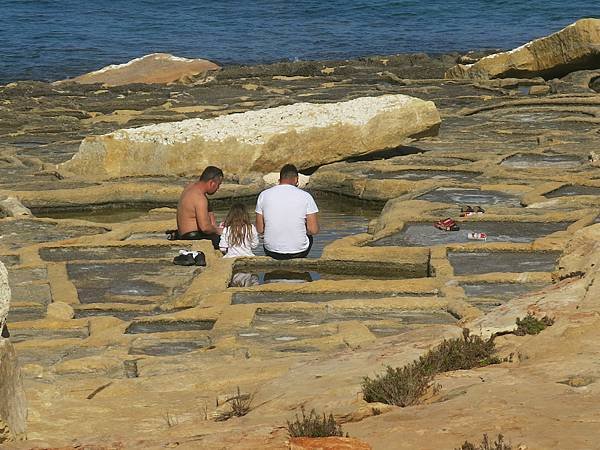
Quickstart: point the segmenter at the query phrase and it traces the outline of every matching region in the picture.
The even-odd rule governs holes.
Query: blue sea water
[[[59,79],[80,74],[109,64],[120,63],[153,52],[168,52],[181,56],[206,58],[222,63],[253,63],[283,60],[332,59],[411,52],[439,53],[494,48],[512,48],[535,38],[550,34],[582,17],[600,17],[600,2],[596,0],[535,0],[429,0],[246,0],[0,0],[0,83],[20,79]]]

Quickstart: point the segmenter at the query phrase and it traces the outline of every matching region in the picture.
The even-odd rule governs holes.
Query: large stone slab
[[[200,59],[190,59],[179,57],[164,53],[153,53],[130,61],[124,64],[110,65],[95,71],[81,75],[72,79],[64,80],[57,83],[72,82],[83,84],[92,84],[99,83],[109,86],[117,86],[135,83],[145,83],[149,84],[160,83],[172,83],[208,71],[217,70],[221,67],[211,61]]]
[[[0,261],[0,332],[1,332],[8,314],[10,306],[11,293],[8,278],[8,273],[4,264]]]
[[[14,348],[8,339],[0,338],[0,446],[4,442],[22,437],[26,431],[27,408],[25,395],[22,384],[20,369]]]
[[[18,362],[13,346],[8,339],[0,337],[0,445],[4,442],[18,437],[25,432],[27,411],[26,404]],[[0,262],[0,331],[3,326],[9,309],[10,299],[10,291],[7,270]]]
[[[345,102],[324,104],[303,103],[226,115],[211,119],[191,119],[178,122],[157,124],[133,129],[123,129],[107,135],[87,137],[82,143],[77,154],[58,168],[63,172],[98,179],[155,175],[197,175],[208,165],[218,165],[229,175],[242,175],[252,172],[266,173],[279,170],[284,163],[292,162],[302,169],[318,166],[350,157],[398,147],[412,138],[436,134],[441,120],[434,103],[403,95],[384,95],[377,97],[363,97]]]
[[[588,19],[580,20],[551,35],[534,40],[508,52],[497,53],[483,58],[473,64],[464,65],[458,64],[446,72],[446,78],[459,78],[482,79],[541,76],[547,79],[563,76],[577,70],[600,68],[600,19]]]

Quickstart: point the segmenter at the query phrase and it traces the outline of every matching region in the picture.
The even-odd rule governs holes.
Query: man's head
[[[298,178],[299,174],[297,168],[292,164],[285,164],[280,171],[280,175],[279,184],[289,184],[297,186],[298,182]]]
[[[214,194],[218,190],[220,186],[224,176],[223,172],[220,168],[213,166],[207,166],[200,176],[199,181],[206,185],[206,194]]]

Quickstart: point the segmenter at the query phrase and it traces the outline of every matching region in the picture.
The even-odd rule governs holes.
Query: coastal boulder
[[[573,71],[600,68],[600,19],[582,19],[551,35],[534,40],[510,51],[493,54],[483,58],[472,64],[459,64],[446,71],[445,78],[485,79],[515,77],[522,78],[540,76],[546,79],[561,77]]]
[[[434,103],[404,95],[384,95],[377,97],[364,97],[344,102],[323,104],[302,103],[222,116],[210,119],[193,119],[129,129],[122,129],[107,135],[86,137],[73,158],[59,166],[59,171],[66,176],[70,174],[92,179],[104,179],[141,176],[197,175],[208,165],[220,166],[228,175],[243,175],[249,172],[267,173],[279,170],[283,164],[291,162],[303,170],[355,156],[398,147],[417,137],[436,134],[441,120]]]
[[[19,438],[24,434],[26,427],[27,408],[18,361],[14,348],[8,339],[0,337],[0,444]],[[0,327],[1,329],[7,316],[10,300],[10,289],[8,283],[8,275],[5,267],[0,261]]]
[[[7,317],[9,310],[10,305],[11,293],[8,281],[8,275],[7,270],[2,262],[0,262],[0,331],[1,331]]]
[[[9,217],[28,217],[32,216],[31,211],[26,207],[15,197],[10,196],[0,201],[0,218]]]
[[[70,79],[60,81],[57,83],[72,82],[80,84],[93,84],[100,83],[107,86],[117,86],[136,83],[155,84],[162,84],[171,83],[209,71],[219,70],[220,66],[210,61],[202,59],[191,59],[178,57],[165,53],[153,53],[130,61],[126,63],[117,65],[110,65],[95,71]]]

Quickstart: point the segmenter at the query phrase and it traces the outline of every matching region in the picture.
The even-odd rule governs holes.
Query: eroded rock
[[[8,280],[8,274],[7,270],[2,262],[0,262],[0,331],[2,330],[5,323],[6,318],[9,312],[10,304],[11,293]]]
[[[403,95],[386,95],[378,97],[363,97],[345,102],[324,104],[299,103],[292,105],[228,115],[206,120],[192,119],[174,123],[166,123],[133,129],[123,129],[107,135],[88,137],[83,141],[77,154],[70,160],[60,166],[61,170],[81,176],[100,179],[131,176],[160,175],[186,175],[199,174],[207,164],[220,166],[227,174],[239,175],[249,172],[269,172],[277,170],[284,164],[292,160],[300,169],[313,167],[355,156],[397,147],[414,137],[435,134],[441,120],[434,103]]]
[[[27,411],[26,404],[19,367],[15,351],[11,343],[6,339],[0,337],[0,444],[17,438],[25,432]],[[10,291],[7,270],[0,261],[0,330],[3,326],[8,312],[10,301]]]
[[[307,450],[311,449],[328,450],[370,450],[372,447],[366,443],[357,439],[340,437],[322,437],[316,438],[301,437],[297,438],[292,438],[290,442],[290,450]]]
[[[62,80],[56,83],[74,82],[80,84],[94,84],[99,83],[108,86],[118,86],[135,83],[156,84],[171,83],[209,71],[214,71],[220,69],[218,65],[210,61],[202,59],[191,59],[179,57],[164,53],[153,53],[130,61],[124,64],[110,65],[93,72],[81,75],[72,79]]]
[[[26,428],[27,410],[25,394],[23,389],[20,369],[14,348],[8,340],[0,338],[0,444],[2,444],[3,439],[7,441],[17,439],[24,435]],[[4,424],[4,432],[2,429]]]
[[[446,78],[490,79],[495,78],[541,76],[547,79],[561,76],[577,70],[600,68],[600,19],[582,19],[547,37],[539,38],[510,51],[494,54],[483,58],[472,64],[458,64],[446,72]]]
[[[8,197],[5,199],[0,201],[0,218],[5,217],[23,217],[32,216],[31,212],[28,208],[21,204],[17,198],[13,197]]]

